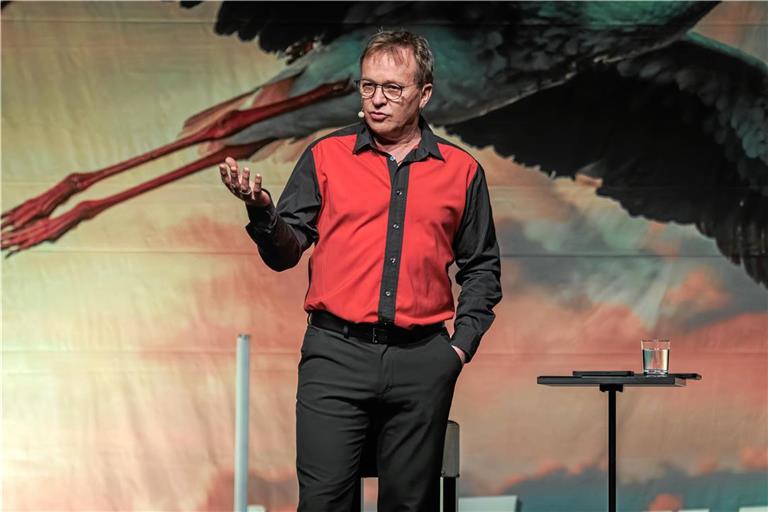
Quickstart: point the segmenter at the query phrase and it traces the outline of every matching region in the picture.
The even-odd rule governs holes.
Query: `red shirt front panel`
[[[425,153],[423,159],[409,162],[408,157],[398,166],[386,155],[371,148],[355,152],[356,134],[325,137],[311,148],[322,205],[317,218],[318,239],[310,261],[311,280],[304,307],[307,311],[324,310],[353,322],[380,322],[380,299],[395,296],[394,324],[407,328],[453,318],[454,304],[448,270],[454,259],[452,243],[463,215],[468,186],[477,170],[477,163],[466,153],[445,143],[437,146],[444,159]],[[399,266],[396,288],[382,290],[382,276],[387,266]],[[405,204],[404,221],[389,224],[390,207],[400,202]],[[408,173],[406,186],[393,189],[393,174]],[[387,238],[397,231],[402,234],[401,247],[387,247]]]

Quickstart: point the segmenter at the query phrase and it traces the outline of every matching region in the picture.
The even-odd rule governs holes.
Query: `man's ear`
[[[422,95],[419,106],[419,109],[422,110],[424,109],[431,97],[433,86],[431,83],[429,83],[422,86]]]

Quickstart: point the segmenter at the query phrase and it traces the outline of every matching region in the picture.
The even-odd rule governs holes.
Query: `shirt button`
[[[400,227],[399,224],[395,223],[392,227],[397,230]]]
[[[393,257],[391,258],[390,259],[390,263],[394,264],[396,263],[396,259],[397,258]]]
[[[390,156],[390,160],[393,161],[397,160],[396,159],[394,156]]]
[[[391,296],[391,292],[390,290],[386,290],[385,293],[386,296],[389,297]]]
[[[402,194],[402,190],[398,189],[396,191],[396,195],[399,196],[403,195]]]

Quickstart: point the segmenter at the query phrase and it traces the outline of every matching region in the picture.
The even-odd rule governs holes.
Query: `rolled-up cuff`
[[[477,350],[482,334],[468,327],[461,325],[457,325],[451,340],[451,344],[461,349],[466,355],[466,363],[469,363],[472,359]]]
[[[263,189],[270,197],[270,203],[266,206],[262,207],[246,204],[246,209],[250,223],[246,227],[249,233],[257,235],[270,235],[274,230],[277,219],[277,215],[275,206],[268,191]]]

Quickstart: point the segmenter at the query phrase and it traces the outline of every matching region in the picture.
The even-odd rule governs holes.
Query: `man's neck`
[[[418,121],[418,120],[407,129],[402,136],[395,139],[388,139],[378,136],[371,131],[371,135],[375,145],[379,149],[387,153],[392,154],[405,150],[409,150],[418,144],[421,139],[421,132]]]

